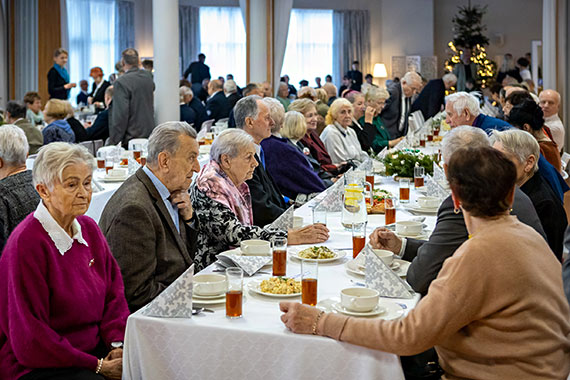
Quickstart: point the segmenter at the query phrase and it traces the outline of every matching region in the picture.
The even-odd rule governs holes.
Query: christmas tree
[[[449,72],[453,71],[454,66],[461,63],[461,56],[465,51],[469,50],[471,54],[471,62],[475,63],[477,68],[477,76],[475,85],[482,88],[486,87],[495,76],[496,70],[496,64],[488,58],[485,48],[489,43],[489,39],[484,34],[486,27],[482,22],[483,17],[488,7],[473,6],[469,3],[467,6],[459,7],[459,13],[452,19],[454,38],[448,44],[450,51],[450,56],[445,62],[445,69]]]

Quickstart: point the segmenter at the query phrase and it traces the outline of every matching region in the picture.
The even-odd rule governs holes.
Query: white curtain
[[[182,75],[191,62],[195,61],[200,51],[200,28],[199,7],[180,5],[179,8],[179,49],[181,65],[180,66],[180,75]]]
[[[67,18],[69,41],[69,55],[68,68],[71,82],[77,83],[77,87],[72,89],[69,100],[74,103],[79,90],[79,81],[85,79],[90,81],[90,89],[92,81],[89,77],[90,68],[97,66],[101,67],[106,77],[114,71],[116,54],[115,21],[116,12],[114,0],[67,0]]]
[[[246,38],[244,25],[241,10],[237,7],[200,7],[200,51],[206,55],[206,63],[210,68],[212,79],[232,73],[235,81],[238,85],[244,87],[246,80]]]
[[[297,87],[299,82],[304,79],[308,81],[310,86],[315,86],[314,78],[318,76],[322,78],[324,84],[324,77],[328,74],[332,74],[332,65],[333,53],[332,49],[333,39],[333,28],[332,24],[333,12],[330,10],[309,10],[293,9],[290,20],[289,29],[283,66],[281,72],[281,76],[287,74],[290,78],[290,83]]]
[[[281,71],[283,64],[287,43],[287,39],[290,20],[290,16],[293,3],[293,0],[281,0],[275,2],[273,12],[274,10],[274,16],[273,47],[274,51],[273,68],[273,83],[274,93],[277,94],[278,89],[278,85],[280,81]]]
[[[15,50],[14,48],[16,74],[15,77],[15,99],[22,99],[27,91],[37,91],[38,87],[38,75],[37,71],[38,59],[38,27],[37,29],[38,19],[37,15],[38,11],[37,0],[22,0],[14,2],[14,12],[16,20],[26,20],[26,22],[15,23]]]

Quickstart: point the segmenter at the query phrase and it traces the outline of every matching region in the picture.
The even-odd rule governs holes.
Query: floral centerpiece
[[[386,175],[396,175],[400,177],[414,178],[414,167],[419,166],[424,167],[426,173],[432,175],[433,173],[433,166],[434,160],[433,156],[424,154],[417,150],[406,149],[391,154],[387,154],[383,160],[386,167]]]

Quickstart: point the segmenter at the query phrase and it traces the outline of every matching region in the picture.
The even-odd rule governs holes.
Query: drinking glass
[[[427,138],[425,133],[423,133],[420,135],[419,142],[420,147],[424,147],[426,146],[426,142]]]
[[[361,251],[364,247],[366,243],[366,227],[367,223],[363,223],[359,224],[352,224],[352,238],[353,254],[353,258],[356,258]]]
[[[227,268],[226,271],[227,284],[226,299],[226,317],[231,319],[238,318],[242,317],[243,286],[243,271],[241,268],[237,268]]]
[[[139,161],[142,154],[143,147],[142,144],[133,144],[133,158],[138,161]]]
[[[373,168],[369,167],[366,171],[366,182],[368,182],[369,183],[371,188],[370,190],[373,191],[374,189],[374,177]]]
[[[284,237],[276,237],[272,240],[273,252],[273,276],[286,276],[287,252],[287,239]]]
[[[312,219],[313,224],[322,224],[326,226],[327,224],[327,212],[325,208],[320,206],[321,205],[318,205],[313,208],[312,212],[313,220]]]
[[[416,189],[420,187],[424,186],[424,179],[425,171],[424,167],[418,166],[414,168],[414,185]]]
[[[399,180],[399,184],[400,202],[403,203],[409,203],[410,197],[410,180],[406,178],[405,179],[401,179]]]
[[[396,223],[396,200],[393,198],[386,198],[385,201],[385,226]]]
[[[111,169],[112,170],[114,167],[114,163],[113,159],[109,158],[108,157],[105,161],[105,169],[107,175]]]
[[[317,304],[318,264],[318,260],[301,260],[301,267],[302,289],[302,303],[314,306]]]

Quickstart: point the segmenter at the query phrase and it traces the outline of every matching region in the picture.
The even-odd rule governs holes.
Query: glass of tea
[[[240,268],[234,267],[226,269],[227,288],[226,295],[226,317],[233,319],[242,317],[243,286],[243,270]]]
[[[114,167],[114,162],[113,160],[108,158],[108,159],[105,160],[105,166],[106,174],[108,174],[110,170],[112,170]]]
[[[140,158],[142,154],[142,148],[143,148],[142,144],[133,144],[133,158],[138,161],[139,161]]]
[[[273,276],[277,276],[281,277],[286,275],[287,255],[287,239],[284,237],[276,237],[272,240],[273,252]]]
[[[418,166],[414,168],[414,185],[416,189],[420,187],[424,186],[424,179],[425,171],[424,167]]]
[[[301,263],[302,294],[302,303],[313,306],[317,305],[318,264],[318,260],[302,260]]]
[[[386,198],[385,201],[385,225],[395,224],[396,220],[396,200],[393,198]]]
[[[419,139],[419,143],[420,147],[425,147],[426,145],[426,140],[427,138],[425,132],[423,135],[422,133]]]
[[[406,178],[403,178],[399,180],[399,184],[400,202],[403,203],[408,203],[410,200],[410,180]]]
[[[366,173],[366,182],[368,182],[369,183],[371,188],[370,190],[373,191],[374,189],[374,176],[373,169],[371,168],[367,168]]]
[[[363,248],[364,248],[366,240],[366,223],[361,223],[357,224],[352,224],[352,236],[353,254],[353,258],[356,258]]]

